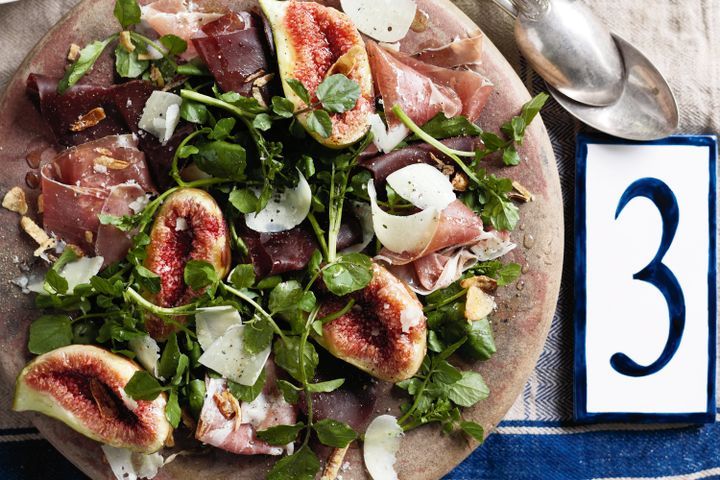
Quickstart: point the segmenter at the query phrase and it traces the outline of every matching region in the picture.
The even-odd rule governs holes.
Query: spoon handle
[[[493,0],[497,5],[501,7],[514,17],[517,17],[521,15],[533,19],[537,19],[550,8],[550,0]]]

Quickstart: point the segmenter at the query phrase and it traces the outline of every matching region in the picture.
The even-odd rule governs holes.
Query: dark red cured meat
[[[32,74],[28,77],[27,86],[29,94],[37,98],[42,116],[51,128],[59,144],[67,146],[78,145],[110,135],[116,135],[133,132],[137,132],[137,124],[147,100],[154,88],[147,82],[137,80],[118,85],[107,87],[92,85],[76,85],[62,95],[57,94],[57,80],[42,75]],[[102,107],[107,117],[94,126],[78,132],[71,131],[71,126],[83,115],[97,107]]]
[[[247,245],[250,259],[254,267],[256,276],[260,278],[288,272],[301,270],[307,266],[313,253],[318,247],[312,232],[306,226],[298,226],[288,231],[271,233],[261,233],[253,231],[243,225],[239,235]]]
[[[95,244],[95,252],[104,258],[104,267],[123,259],[132,245],[132,237],[137,233],[136,231],[124,232],[111,224],[98,226]],[[144,197],[146,193],[143,188],[135,184],[123,184],[111,188],[100,213],[121,217],[137,213],[129,206],[140,198]]]
[[[168,142],[164,145],[153,135],[141,130],[137,134],[139,141],[139,147],[145,154],[147,163],[153,180],[159,189],[165,190],[174,185],[174,181],[170,176],[172,162],[175,153],[181,142],[190,134],[195,130],[194,125],[187,122],[181,121]]]
[[[363,234],[362,227],[359,220],[352,214],[344,214],[337,238],[337,250],[341,251],[351,246],[361,243],[363,239]]]
[[[234,91],[245,96],[251,96],[253,81],[259,75],[270,72],[270,68],[266,56],[263,30],[253,25],[261,23],[253,20],[250,14],[244,13],[230,13],[202,27],[203,35],[192,39],[193,44],[199,55],[209,68],[222,90],[227,92]]]
[[[392,152],[371,157],[367,156],[360,158],[358,165],[370,171],[376,183],[383,183],[390,174],[406,166],[418,163],[426,163],[437,167],[437,162],[433,157],[451,165],[453,161],[445,155],[427,143],[416,143]],[[481,141],[474,137],[454,137],[440,141],[450,148],[462,151],[472,151],[481,145]]]

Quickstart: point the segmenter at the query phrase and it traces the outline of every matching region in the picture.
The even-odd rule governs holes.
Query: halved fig
[[[367,51],[363,40],[353,23],[345,14],[335,9],[312,2],[260,0],[260,4],[271,25],[277,54],[279,69],[286,97],[294,103],[296,112],[308,107],[288,85],[287,79],[299,80],[309,92],[312,102],[317,102],[315,92],[324,79],[333,74],[343,74],[360,85],[361,94],[354,108],[341,114],[332,114],[332,133],[328,138],[324,138],[313,131],[307,130],[319,143],[331,148],[343,148],[359,140],[369,129],[369,117],[374,111],[373,83]],[[308,112],[297,115],[299,120],[307,129]]]
[[[189,260],[203,260],[213,265],[219,278],[224,278],[229,270],[231,258],[228,229],[221,210],[213,197],[201,189],[184,188],[170,195],[160,209],[153,225],[144,266],[160,276],[160,291],[148,296],[152,302],[163,307],[173,307],[189,303],[203,292],[194,290],[184,283],[184,269]],[[173,327],[165,323],[162,319],[149,315],[146,319],[146,326],[151,336],[156,339],[164,339],[173,331]]]
[[[124,388],[134,373],[142,369],[131,361],[95,346],[83,345],[73,345],[57,349],[37,357],[24,368],[17,379],[13,407],[13,411],[36,411],[57,419],[85,436],[108,445],[144,453],[152,453],[160,450],[172,429],[165,417],[166,397],[162,394],[152,401],[134,400],[125,394]]]
[[[412,377],[419,369],[426,352],[426,321],[421,304],[415,294],[400,280],[383,267],[373,263],[373,278],[366,288],[348,297],[329,297],[322,302],[319,314],[320,318],[341,310],[352,297],[356,301],[349,312],[323,326],[323,334],[315,339],[334,356],[355,366],[381,380],[396,382]]]

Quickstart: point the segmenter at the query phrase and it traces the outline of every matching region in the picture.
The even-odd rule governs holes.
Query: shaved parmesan
[[[129,341],[129,347],[136,355],[136,360],[148,371],[158,378],[162,378],[158,376],[157,370],[160,357],[160,348],[157,342],[153,338],[148,335],[141,338],[134,338]]]
[[[385,247],[394,252],[400,253],[405,252],[421,252],[431,241],[440,221],[440,210],[430,208],[409,216],[398,216],[392,215],[382,210],[377,203],[377,195],[374,183],[371,179],[368,185],[368,193],[371,201],[372,217],[374,230],[378,239]]]
[[[220,337],[215,340],[199,359],[199,363],[215,371],[226,378],[242,385],[253,386],[262,371],[270,353],[270,346],[256,355],[249,355],[244,348],[244,332],[245,326],[240,325],[231,327]]]
[[[204,351],[207,351],[216,340],[226,333],[228,329],[234,326],[243,324],[239,313],[235,308],[228,306],[219,306],[217,307],[211,307],[201,308],[195,315],[198,342]]]
[[[91,278],[99,273],[104,261],[102,256],[94,257],[82,257],[74,261],[68,263],[60,270],[59,274],[67,281],[68,285],[67,293],[72,294],[76,286],[82,284],[88,284]]]
[[[155,90],[151,95],[147,101],[141,118],[138,125],[140,128],[150,133],[159,139],[163,145],[167,143],[172,136],[180,120],[180,107],[182,103],[182,98],[176,94]]]
[[[265,208],[259,212],[246,214],[245,219],[248,228],[261,233],[288,231],[300,224],[307,216],[310,210],[312,197],[310,186],[301,172],[298,184],[294,189],[286,189],[281,192],[274,192]]]
[[[403,429],[399,425],[396,418],[390,415],[382,415],[377,417],[371,422],[366,431],[364,440],[363,451],[364,462],[370,474],[374,480],[397,480],[397,474],[394,469],[394,465],[396,461],[396,455],[400,447],[401,438],[403,435]]]
[[[409,135],[409,129],[403,124],[399,124],[388,130],[388,129],[381,117],[377,114],[373,114],[369,118],[374,145],[381,151],[385,153],[389,153]]]
[[[123,480],[152,479],[158,474],[159,470],[165,463],[163,457],[158,453],[154,453],[149,455],[133,452],[127,449],[118,448],[107,445],[102,445],[102,449],[116,479]]]
[[[359,31],[377,40],[390,43],[399,41],[406,36],[416,15],[417,6],[414,0],[341,0],[342,9],[351,19]]]
[[[419,163],[407,166],[394,172],[387,177],[387,182],[397,194],[420,209],[434,208],[441,211],[456,199],[451,182],[444,174],[432,166],[424,163]]]

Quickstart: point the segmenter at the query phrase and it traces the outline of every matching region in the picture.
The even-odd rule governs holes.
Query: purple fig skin
[[[73,345],[57,349],[37,357],[24,368],[17,379],[13,407],[13,411],[36,411],[57,419],[85,436],[105,444],[146,454],[153,453],[161,449],[173,429],[165,417],[166,397],[162,394],[152,401],[142,400],[135,401],[124,392],[124,387],[133,375],[142,369],[130,360],[97,347],[88,345]]]

